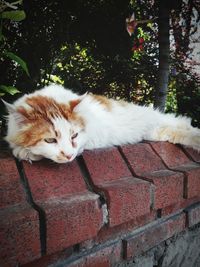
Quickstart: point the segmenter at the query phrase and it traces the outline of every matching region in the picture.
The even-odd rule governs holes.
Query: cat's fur
[[[80,96],[58,85],[51,85],[28,95],[24,95],[12,104],[5,103],[9,112],[8,119],[8,130],[6,138],[12,149],[14,155],[20,159],[32,161],[45,157],[59,163],[63,163],[71,161],[85,149],[93,149],[138,142],[143,140],[160,141],[168,141],[172,143],[179,143],[200,150],[200,130],[191,126],[191,119],[182,116],[176,117],[172,114],[164,114],[150,107],[144,106],[140,106],[122,101],[118,101],[101,96],[87,94]]]

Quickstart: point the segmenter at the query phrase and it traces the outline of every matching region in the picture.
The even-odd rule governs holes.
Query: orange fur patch
[[[94,99],[102,105],[108,110],[110,111],[112,107],[112,105],[111,100],[104,96],[100,95],[94,95],[96,94],[92,95],[94,94],[91,95],[93,98]]]
[[[35,121],[39,119],[43,119],[47,121],[49,121],[53,118],[60,117],[62,117],[68,120],[69,115],[70,113],[70,109],[69,105],[66,105],[58,103],[53,99],[48,97],[42,96],[35,96],[33,97],[27,98],[26,103],[33,109],[28,110],[23,107],[18,108],[18,112],[22,114],[28,121],[28,122],[32,121],[31,122]]]
[[[36,122],[31,124],[27,127],[23,128],[22,129],[12,142],[20,146],[27,147],[33,146],[35,145],[43,139],[48,137],[48,134],[51,138],[50,132],[50,128],[53,127],[48,123],[44,121],[39,120]]]

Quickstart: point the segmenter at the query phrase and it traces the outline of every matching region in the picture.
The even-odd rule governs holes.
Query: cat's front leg
[[[38,160],[42,159],[42,156],[36,155],[35,156],[32,152],[31,153],[29,149],[20,147],[15,147],[13,150],[13,155],[20,160],[25,160],[30,162],[34,161],[38,161]]]

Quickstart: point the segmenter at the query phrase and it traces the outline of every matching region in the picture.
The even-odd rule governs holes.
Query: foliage
[[[123,0],[119,1],[109,0],[94,1],[72,0],[67,1],[63,0],[47,1],[28,0],[23,3],[26,19],[21,21],[14,22],[9,19],[3,19],[6,23],[5,27],[6,43],[5,49],[10,52],[15,51],[22,57],[29,67],[30,79],[26,71],[16,67],[18,63],[12,64],[8,57],[4,58],[4,66],[0,80],[0,84],[12,84],[24,92],[30,92],[53,81],[64,84],[65,86],[81,93],[88,91],[100,94],[105,94],[111,97],[120,98],[144,104],[149,104],[153,102],[155,89],[157,83],[158,65],[158,33],[156,20],[146,24],[141,25],[137,28],[136,37],[145,39],[140,50],[132,50],[134,43],[128,35],[125,28],[125,19],[132,14],[133,9],[138,20],[154,19],[158,16],[157,0]],[[171,47],[171,70],[176,69],[176,74],[171,73],[167,102],[166,107],[167,112],[174,112],[190,115],[196,124],[199,123],[200,111],[196,105],[195,112],[191,105],[194,105],[194,100],[199,99],[198,79],[192,73],[192,69],[188,69],[183,62],[186,62],[185,54],[188,58],[191,50],[190,39],[196,30],[196,23],[198,16],[192,18],[195,7],[191,8],[191,2],[197,6],[197,0],[177,1],[169,0],[170,3],[181,2],[181,9],[171,13],[171,26],[174,38],[174,47]],[[187,86],[193,88],[191,93]],[[185,99],[183,97],[189,97],[190,101]]]
[[[198,53],[197,49],[195,50],[191,43],[191,41],[198,43],[200,38],[198,30],[198,26],[200,26],[200,8],[199,1],[194,0],[182,1],[182,9],[172,12],[172,25],[174,40],[173,46],[172,47],[173,49],[171,53],[172,67],[175,71],[174,78],[176,82],[176,90],[177,108],[177,112],[188,116],[192,118],[194,125],[200,127],[200,111],[199,107],[200,95],[200,69],[197,61]]]
[[[185,68],[182,72],[177,75],[177,104],[179,113],[183,114],[192,118],[193,120],[193,125],[196,126],[200,127],[200,105],[199,107],[200,99],[200,77],[193,73],[189,71]]]
[[[24,70],[27,75],[29,75],[28,69],[25,61],[17,55],[8,50],[12,48],[3,32],[4,28],[9,29],[10,25],[7,21],[9,19],[10,23],[19,22],[25,19],[26,16],[24,11],[22,10],[18,10],[18,5],[22,5],[22,0],[9,3],[1,0],[0,3],[0,19],[1,23],[0,30],[0,50],[1,48],[0,57],[0,61],[1,61],[6,64],[6,58],[7,58],[13,61],[15,66],[18,65]],[[15,95],[15,94],[20,92],[15,86],[0,85],[0,96],[2,96],[6,94],[7,93],[11,95]],[[7,11],[7,9],[14,9],[16,10],[11,10]]]
[[[81,92],[98,90],[99,85],[103,79],[105,74],[103,69],[102,62],[95,59],[87,47],[82,47],[76,43],[73,44],[67,44],[62,46],[59,54],[55,62],[55,68],[53,74],[57,75],[63,82],[63,84],[69,88],[74,88],[81,93]]]

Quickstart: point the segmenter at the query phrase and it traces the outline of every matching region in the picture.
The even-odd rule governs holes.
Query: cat
[[[104,148],[116,145],[130,144],[137,143],[143,140],[156,141],[168,141],[175,144],[182,144],[200,151],[200,130],[191,126],[191,119],[181,116],[176,117],[174,114],[166,114],[147,106],[143,106],[107,98],[103,96],[91,94],[78,95],[60,85],[52,84],[34,92],[23,96],[11,104],[4,101],[8,111],[8,130],[5,139],[9,144],[12,150],[14,156],[21,160],[34,161],[43,158],[47,158],[59,163],[66,163],[72,161],[78,155],[82,153],[85,149],[89,150],[99,148]]]

